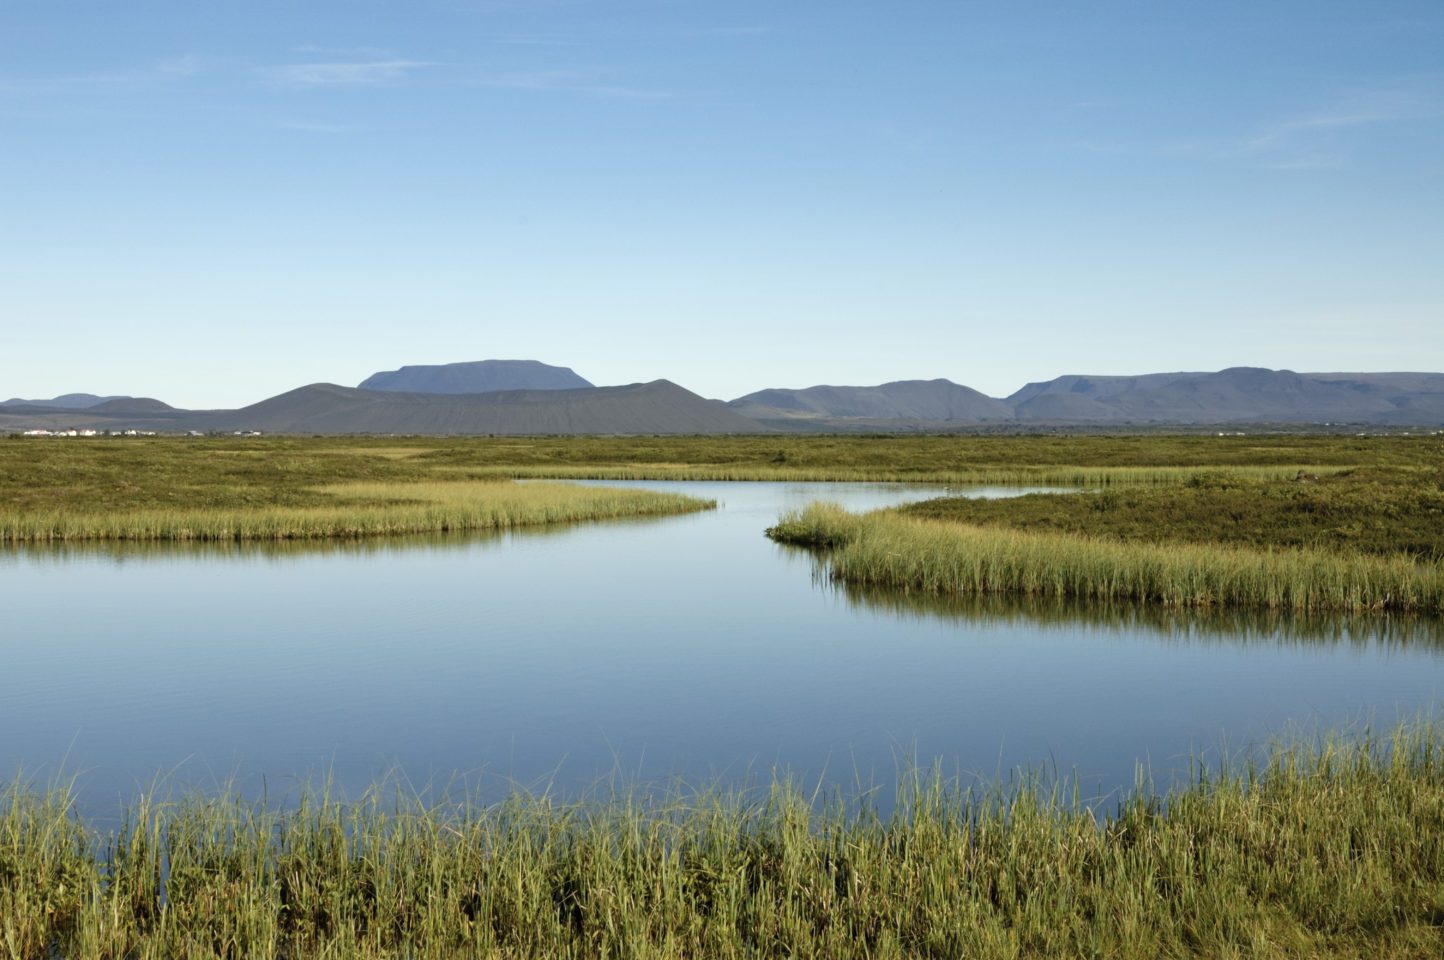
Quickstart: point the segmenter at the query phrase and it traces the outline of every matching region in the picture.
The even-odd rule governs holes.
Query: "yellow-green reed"
[[[768,534],[782,542],[831,548],[826,560],[834,577],[852,584],[881,586],[938,594],[1012,594],[1024,596],[1153,603],[1171,607],[1247,606],[1300,611],[1402,611],[1435,613],[1444,611],[1444,568],[1403,556],[1377,556],[1308,549],[1262,549],[1208,544],[1124,542],[1069,534],[1024,531],[915,519],[886,510],[857,516],[831,504],[815,504],[784,516]]]
[[[942,469],[903,469],[874,466],[858,467],[842,465],[812,466],[659,463],[640,463],[627,465],[469,466],[450,465],[431,468],[475,478],[483,477],[618,480],[771,481],[810,482],[904,482],[969,486],[992,484],[1033,486],[1092,487],[1120,485],[1163,485],[1183,483],[1201,476],[1224,476],[1253,480],[1290,479],[1301,472],[1316,476],[1344,472],[1351,467],[1302,464],[1226,466],[1135,466],[1113,467],[1059,465],[1031,466],[988,466]]]
[[[715,502],[675,494],[563,484],[492,481],[423,481],[419,482],[351,483],[323,486],[316,491],[330,502],[323,506],[273,506],[206,508],[153,508],[92,511],[70,507],[54,510],[0,510],[0,542],[35,542],[105,540],[210,541],[320,539],[420,533],[502,529],[531,525],[671,514],[710,509]]]
[[[971,788],[924,769],[903,777],[892,813],[884,816],[864,797],[818,799],[784,779],[765,792],[626,793],[571,802],[518,794],[498,804],[417,800],[378,790],[350,804],[323,793],[285,810],[228,796],[141,801],[113,834],[81,821],[66,788],[42,794],[21,781],[0,792],[0,954],[15,960],[152,957],[291,958],[471,957],[910,958],[1409,957],[1444,954],[1444,741],[1438,727],[1401,727],[1390,736],[1292,742],[1232,767],[1197,763],[1187,783],[1159,793],[1145,781],[1121,800],[1083,802],[1076,791],[1028,774],[1002,785]]]

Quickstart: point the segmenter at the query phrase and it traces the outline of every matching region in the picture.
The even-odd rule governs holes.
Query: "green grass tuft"
[[[1297,548],[1269,549],[1210,544],[1125,542],[1061,533],[1033,532],[917,519],[887,510],[858,516],[830,504],[816,504],[783,517],[768,533],[779,542],[829,549],[826,560],[833,576],[848,583],[941,594],[1006,594],[1047,598],[1142,602],[1182,608],[1251,607],[1309,612],[1360,611],[1444,612],[1444,568],[1406,555],[1379,556]]]
[[[764,793],[624,794],[572,803],[519,794],[497,805],[394,799],[380,789],[349,805],[323,793],[284,811],[225,796],[139,802],[118,831],[104,835],[75,816],[71,791],[38,792],[19,782],[0,792],[0,951],[15,960],[193,956],[234,958],[527,957],[1058,957],[1430,957],[1444,952],[1444,745],[1437,727],[1400,728],[1392,737],[1280,744],[1258,762],[1220,771],[1199,764],[1188,783],[1162,795],[1145,786],[1102,809],[1085,807],[1073,793],[1026,775],[1010,787],[968,788],[923,770],[904,780],[892,815],[882,817],[866,802],[817,801],[783,780]]]

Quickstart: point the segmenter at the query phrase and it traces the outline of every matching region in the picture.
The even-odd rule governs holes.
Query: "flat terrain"
[[[12,527],[38,515],[112,514],[129,511],[240,510],[334,507],[339,485],[366,484],[373,494],[383,485],[509,478],[875,480],[1108,486],[1108,494],[986,503],[950,501],[916,508],[916,515],[978,523],[1143,538],[1227,538],[1255,544],[1295,545],[1331,542],[1377,553],[1401,551],[1437,558],[1441,539],[1439,472],[1444,459],[1444,439],[1432,437],[1169,436],[589,437],[401,438],[11,438],[0,443],[0,527]]]
[[[1224,471],[1202,474],[1176,485],[1120,488],[1084,493],[1035,495],[1006,500],[948,498],[912,505],[898,511],[906,516],[1023,530],[1069,533],[1147,543],[1180,542],[1268,547],[1304,547],[1384,555],[1403,553],[1434,563],[1444,560],[1444,467],[1412,469],[1365,467],[1340,472],[1278,480],[1241,478]]]

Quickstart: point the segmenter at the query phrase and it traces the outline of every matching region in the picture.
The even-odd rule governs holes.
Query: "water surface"
[[[1021,765],[1074,775],[1099,796],[1133,783],[1139,762],[1166,778],[1193,751],[1246,746],[1285,729],[1379,725],[1433,711],[1444,688],[1444,632],[1437,621],[1364,618],[1311,620],[921,598],[843,590],[825,582],[811,554],[773,544],[761,532],[784,510],[822,497],[857,510],[939,495],[940,489],[889,484],[620,483],[718,499],[718,512],[503,534],[302,545],[44,547],[0,553],[6,617],[0,632],[0,771],[78,774],[89,804],[130,798],[157,778],[209,788],[224,780],[272,791],[325,774],[352,792],[392,772],[419,786],[465,775],[495,788],[507,780],[571,791],[618,770],[626,779],[742,780],[781,768],[814,780],[888,786],[900,761],[914,756],[959,773],[998,777]]]

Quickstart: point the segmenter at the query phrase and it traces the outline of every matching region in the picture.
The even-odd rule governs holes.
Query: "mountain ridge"
[[[466,394],[443,394],[366,390],[325,383],[309,384],[235,411],[218,411],[197,420],[193,429],[277,432],[543,435],[548,434],[625,434],[629,433],[694,434],[758,432],[762,427],[665,379],[646,383],[565,390],[519,390]]]
[[[591,388],[593,384],[575,373],[571,368],[553,366],[533,360],[503,360],[490,359],[445,364],[423,365],[405,365],[396,370],[375,372],[359,384],[357,389],[434,394],[471,394],[518,390],[549,390]]]
[[[503,390],[470,393],[376,390],[325,383],[309,384],[236,410],[186,411],[149,398],[114,398],[83,407],[38,407],[28,402],[0,404],[0,431],[79,428],[217,432],[254,431],[289,433],[589,434],[816,432],[1080,429],[1254,424],[1347,425],[1395,427],[1444,425],[1444,372],[1310,373],[1237,366],[1214,372],[1170,372],[1126,376],[1069,374],[1027,384],[1006,398],[994,398],[946,379],[896,381],[860,387],[822,385],[800,389],[778,388],[756,391],[727,402],[705,399],[668,380],[604,387]]]

